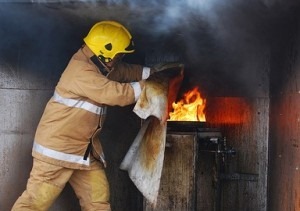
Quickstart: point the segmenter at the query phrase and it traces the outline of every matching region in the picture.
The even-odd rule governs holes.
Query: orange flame
[[[205,99],[201,98],[200,92],[198,91],[198,87],[196,87],[184,94],[183,99],[176,103],[174,101],[172,104],[173,112],[169,112],[169,120],[174,121],[200,121],[205,122],[206,118],[204,112],[206,101]]]

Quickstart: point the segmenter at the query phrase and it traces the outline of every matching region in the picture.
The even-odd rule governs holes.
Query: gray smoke
[[[13,0],[14,3],[1,5],[1,26],[0,33],[2,40],[0,47],[2,54],[1,58],[6,60],[0,63],[9,64],[15,72],[20,68],[24,68],[23,72],[31,70],[42,79],[46,75],[56,80],[70,56],[82,44],[82,39],[94,23],[99,20],[110,19],[122,22],[132,33],[136,44],[137,52],[145,55],[147,64],[166,61],[179,61],[186,64],[186,74],[189,78],[187,83],[197,84],[212,92],[221,94],[226,90],[248,90],[257,85],[257,74],[266,74],[256,71],[266,71],[263,66],[266,61],[261,58],[268,57],[270,42],[276,34],[280,33],[285,23],[277,24],[278,20],[285,20],[291,8],[298,4],[297,1],[269,0],[254,0],[250,1],[238,0],[146,0],[110,0],[106,1],[92,0],[77,1],[39,0]],[[13,2],[7,0],[1,2]],[[23,4],[15,4],[20,1]],[[51,67],[49,61],[53,62]]]

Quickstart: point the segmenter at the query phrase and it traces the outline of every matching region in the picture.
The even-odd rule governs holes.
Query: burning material
[[[202,98],[200,92],[198,91],[198,87],[196,87],[184,94],[183,99],[176,103],[174,101],[172,104],[173,110],[174,111],[169,113],[169,120],[174,121],[198,121],[205,122],[206,120],[205,114],[204,111],[206,103],[206,100]]]

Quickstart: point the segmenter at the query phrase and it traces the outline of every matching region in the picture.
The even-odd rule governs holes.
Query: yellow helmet
[[[119,53],[130,53],[134,52],[133,45],[132,37],[128,30],[124,26],[117,22],[113,21],[102,21],[97,23],[92,27],[87,36],[83,39],[86,44],[96,56],[100,58],[104,62],[109,62]]]

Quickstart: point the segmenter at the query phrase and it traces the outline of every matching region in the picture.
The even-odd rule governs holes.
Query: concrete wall
[[[9,210],[16,199],[24,190],[32,163],[31,151],[35,130],[46,103],[53,93],[53,89],[66,63],[68,58],[76,47],[80,45],[79,36],[67,31],[75,25],[70,23],[70,19],[66,19],[56,16],[56,11],[35,5],[25,4],[17,5],[2,4],[0,10],[0,22],[1,27],[0,32],[1,36],[0,47],[0,113],[1,124],[0,131],[1,176],[0,205],[0,210]],[[62,194],[63,202],[59,202],[53,206],[54,210],[71,210],[67,208],[76,206],[71,198]]]

